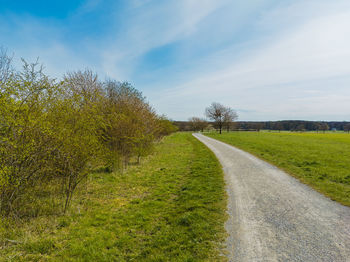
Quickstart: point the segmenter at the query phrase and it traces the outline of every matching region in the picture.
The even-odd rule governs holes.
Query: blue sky
[[[47,73],[58,78],[68,71],[89,68],[99,73],[102,80],[107,77],[130,82],[145,95],[157,111],[173,119],[184,120],[192,116],[203,116],[204,109],[212,102],[220,102],[237,110],[240,120],[271,120],[294,119],[317,120],[350,120],[350,0],[252,0],[248,1],[242,0],[94,0],[28,1],[0,0],[0,45],[15,55],[15,64],[20,67],[20,56],[31,61],[38,57],[45,66]]]

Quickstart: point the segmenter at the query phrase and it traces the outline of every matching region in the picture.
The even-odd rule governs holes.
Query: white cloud
[[[106,47],[102,54],[103,60],[103,68],[110,76],[127,78],[134,68],[141,56],[151,50],[180,40],[195,32],[197,27],[200,22],[217,9],[221,7],[228,2],[227,0],[219,1],[204,0],[199,2],[194,0],[182,0],[161,2],[157,1],[153,1],[141,2],[136,0],[131,2],[132,4],[128,11],[127,21],[122,25],[123,29],[123,34],[116,33],[115,38],[112,38],[110,46]],[[149,8],[144,7],[151,3],[153,5]]]
[[[191,81],[176,88],[165,91],[157,102],[163,105],[161,110],[166,110],[169,99],[180,101],[186,97],[195,97],[202,102],[195,108],[191,105],[185,105],[195,113],[202,113],[204,104],[214,100],[229,104],[234,107],[262,113],[242,113],[241,118],[246,119],[257,119],[314,118],[327,117],[340,120],[350,117],[350,105],[349,101],[350,93],[350,7],[345,1],[339,1],[339,5],[334,2],[327,4],[323,1],[312,1],[312,5],[301,1],[294,5],[281,8],[265,14],[259,24],[259,28],[272,33],[268,26],[271,22],[288,21],[283,28],[274,28],[274,36],[264,40],[252,49],[252,54],[244,56],[238,61],[233,60],[229,54],[225,59],[226,69],[217,71],[204,75],[198,75]],[[302,19],[298,20],[296,14],[301,14]],[[169,107],[171,113],[175,108]],[[173,118],[181,117],[180,113]],[[308,90],[320,92],[309,92]],[[339,77],[343,81],[338,81]]]
[[[130,77],[138,74],[154,75],[145,94],[161,113],[166,113],[174,119],[185,119],[193,115],[202,115],[205,107],[215,100],[240,109],[241,120],[298,118],[311,119],[350,119],[350,106],[348,102],[350,97],[350,2],[346,0],[288,0],[284,1],[268,0],[235,1],[227,0],[216,1],[208,0],[176,0],[166,1],[144,0],[129,0],[120,10],[111,4],[111,9],[115,9],[115,21],[108,24],[106,34],[89,40],[78,39],[79,43],[73,43],[66,37],[67,24],[51,19],[42,19],[8,14],[0,16],[0,35],[5,36],[1,43],[18,57],[24,57],[33,61],[38,55],[51,75],[59,76],[67,70],[73,70],[88,67],[99,72],[103,78],[106,75],[121,80],[135,81]],[[143,56],[154,49],[170,44],[176,45],[178,54],[176,63],[168,62],[170,68],[136,72]],[[89,0],[70,16],[81,18],[103,5],[104,1],[98,0]]]

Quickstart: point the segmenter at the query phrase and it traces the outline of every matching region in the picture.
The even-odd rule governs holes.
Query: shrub
[[[140,158],[152,152],[153,145],[156,140],[177,130],[170,121],[163,117],[159,117],[147,102],[140,92],[126,82],[122,83],[111,80],[104,82],[99,81],[98,76],[89,70],[67,73],[59,83],[45,75],[41,66],[37,62],[30,64],[23,60],[23,71],[17,71],[0,70],[0,74],[6,71],[6,77],[0,77],[7,80],[0,82],[0,208],[1,214],[8,215],[14,212],[19,216],[24,203],[30,204],[29,199],[36,198],[40,190],[49,183],[64,196],[63,206],[66,211],[77,187],[93,169],[105,166],[109,169],[123,168],[127,166],[131,158],[136,158],[139,162]]]

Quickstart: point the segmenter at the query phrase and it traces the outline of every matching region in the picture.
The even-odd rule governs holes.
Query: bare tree
[[[102,91],[102,83],[98,80],[98,75],[89,69],[85,69],[84,71],[80,71],[67,72],[64,76],[64,80],[65,84],[70,91],[70,95],[76,95],[81,96],[81,103],[83,104],[92,103],[97,101],[101,95]]]
[[[344,126],[344,131],[350,133],[350,123],[349,123]]]
[[[327,123],[325,122],[324,122],[320,123],[319,131],[320,130],[324,131],[322,132],[325,133],[325,131],[329,130],[329,127]]]
[[[208,123],[205,119],[201,118],[200,117],[198,124],[198,126],[202,133],[204,130],[204,129],[208,127]]]
[[[191,130],[196,131],[200,131],[204,132],[203,131],[208,125],[207,121],[204,119],[197,117],[192,117],[189,119],[189,123],[191,127]]]
[[[215,122],[215,127],[219,129],[220,135],[221,133],[224,121],[224,118],[225,106],[219,103],[213,102],[210,106],[206,108],[205,113],[207,117]]]
[[[314,123],[313,127],[314,125],[314,127],[318,134],[321,128],[321,123],[315,122],[317,123]]]
[[[220,135],[222,132],[222,128],[228,124],[226,123],[232,123],[235,119],[239,118],[237,114],[234,110],[219,103],[213,102],[210,106],[206,108],[205,113],[206,115],[209,119],[214,121],[214,123],[215,127],[219,129]]]
[[[7,50],[2,47],[0,47],[0,84],[5,84],[9,79],[13,73],[14,70],[12,66],[12,57],[8,55],[7,54]],[[1,87],[0,85],[0,89],[1,91]]]
[[[280,133],[283,128],[284,128],[282,123],[279,121],[277,122],[273,125],[273,129],[278,130]]]
[[[225,126],[228,133],[230,129],[233,126],[234,122],[238,117],[237,113],[232,108],[226,107],[226,111],[224,113],[224,128]]]

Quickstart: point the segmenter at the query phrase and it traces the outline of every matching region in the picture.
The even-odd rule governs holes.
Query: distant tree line
[[[336,130],[349,132],[350,128],[350,122],[342,121],[344,122],[330,121],[314,121],[292,120],[284,120],[282,121],[277,121],[255,122],[248,121],[244,122],[238,122],[237,125],[238,129],[258,129],[284,131],[319,131]]]
[[[349,132],[350,134],[350,122],[344,121],[313,121],[291,120],[284,120],[282,121],[240,121],[232,122],[232,126],[230,130],[253,130],[257,131],[262,130],[289,131],[316,131],[323,132],[329,130],[335,130]],[[198,131],[198,128],[193,127],[192,121],[174,121],[173,123],[182,131]],[[204,129],[210,128],[214,122],[208,121]]]
[[[86,178],[88,174],[97,168],[103,167],[109,170],[124,170],[132,158],[136,161],[152,152],[154,142],[176,130],[175,126],[165,117],[157,115],[140,92],[129,83],[112,80],[101,81],[96,74],[89,70],[70,72],[65,75],[60,82],[44,74],[42,66],[38,62],[30,63],[23,60],[23,69],[18,71],[12,65],[12,57],[8,55],[4,49],[0,49],[0,213],[4,215],[15,214],[20,217],[25,209],[34,210],[38,195],[43,194],[61,195],[59,204],[65,212],[78,185]]]
[[[242,130],[259,131],[263,129],[265,130],[286,131],[310,131],[323,132],[329,130],[333,130],[342,131],[350,133],[350,122],[344,121],[314,121],[292,120],[284,120],[282,121],[230,121],[230,127],[227,129],[231,131],[236,130]],[[189,119],[188,121],[174,121],[173,123],[182,131],[200,131],[207,130],[215,128],[215,121],[208,121],[202,118],[198,118],[194,117]]]

